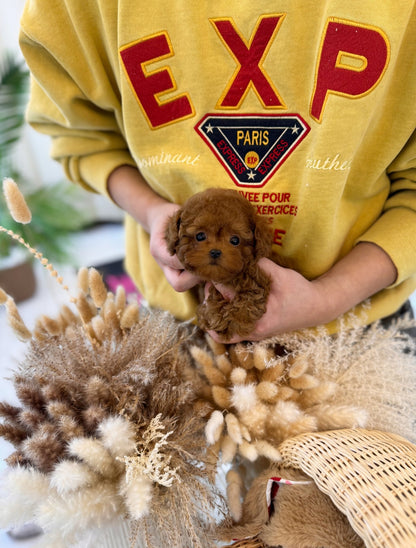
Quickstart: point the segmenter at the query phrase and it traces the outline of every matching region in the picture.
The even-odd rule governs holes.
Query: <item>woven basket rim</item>
[[[370,430],[359,428],[352,428],[320,432],[301,434],[282,443],[279,448],[282,455],[284,466],[300,469],[314,480],[319,489],[329,496],[337,508],[346,515],[355,531],[364,541],[367,547],[376,548],[409,548],[416,545],[416,446],[398,435],[377,430]]]

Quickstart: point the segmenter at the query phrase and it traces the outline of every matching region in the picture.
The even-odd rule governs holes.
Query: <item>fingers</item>
[[[196,276],[189,272],[183,269],[178,269],[165,266],[164,265],[163,270],[166,278],[168,282],[173,288],[176,292],[183,292],[188,290],[200,283],[200,279]]]
[[[235,335],[231,338],[226,340],[220,336],[217,332],[210,330],[206,332],[208,333],[208,334],[215,342],[225,344],[235,344],[241,342],[251,340],[247,337],[243,338]]]
[[[222,284],[217,284],[213,283],[214,287],[220,292],[223,298],[229,301],[230,301],[234,298],[235,294],[235,290],[233,288],[226,286]],[[207,298],[207,293],[205,295]],[[207,292],[207,287],[206,290]]]

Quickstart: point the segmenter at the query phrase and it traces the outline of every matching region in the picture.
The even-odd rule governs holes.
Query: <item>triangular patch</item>
[[[310,127],[299,115],[293,114],[256,115],[246,114],[231,115],[213,114],[207,114],[194,128],[208,145],[228,172],[237,186],[246,187],[262,187],[272,175],[284,162],[310,131]]]

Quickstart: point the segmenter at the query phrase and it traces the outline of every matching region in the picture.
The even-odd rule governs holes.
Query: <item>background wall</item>
[[[39,134],[27,125],[21,140],[16,147],[14,155],[22,173],[33,185],[45,185],[61,181],[64,177],[63,172],[60,165],[49,157],[50,140],[47,136]],[[0,58],[7,51],[23,58],[18,44],[19,22],[26,0],[1,0],[0,7]],[[99,220],[121,221],[122,217],[121,211],[104,197],[85,192],[85,198],[90,204],[91,215],[92,221]]]

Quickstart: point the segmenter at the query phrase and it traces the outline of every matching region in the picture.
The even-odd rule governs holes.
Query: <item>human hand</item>
[[[271,279],[271,286],[265,313],[257,322],[252,333],[245,337],[235,336],[225,342],[216,332],[209,332],[210,336],[217,342],[237,343],[243,340],[250,341],[257,341],[285,332],[313,326],[330,320],[330,312],[325,304],[326,296],[321,294],[320,284],[308,280],[296,271],[279,266],[270,260],[263,258],[258,262],[259,266]],[[234,297],[232,289],[219,284],[215,284],[216,289],[229,301]],[[206,294],[209,288],[207,283]]]
[[[169,217],[175,213],[179,206],[169,202],[163,202],[153,208],[151,219],[149,222],[150,244],[150,252],[163,271],[166,278],[169,283],[176,291],[181,292],[185,291],[195,286],[200,282],[199,278],[184,269],[177,256],[169,253],[165,239],[165,230]]]
[[[394,283],[397,276],[396,267],[386,252],[372,242],[361,242],[317,279],[310,281],[294,270],[281,267],[267,259],[260,259],[259,265],[271,278],[271,287],[265,313],[256,324],[252,333],[243,339],[250,341],[260,340],[286,332],[325,324],[335,319],[381,290]],[[215,333],[209,333],[216,342],[241,342],[242,338],[235,337],[228,341],[224,341]],[[217,289],[229,300],[233,297],[229,289],[216,285]]]

